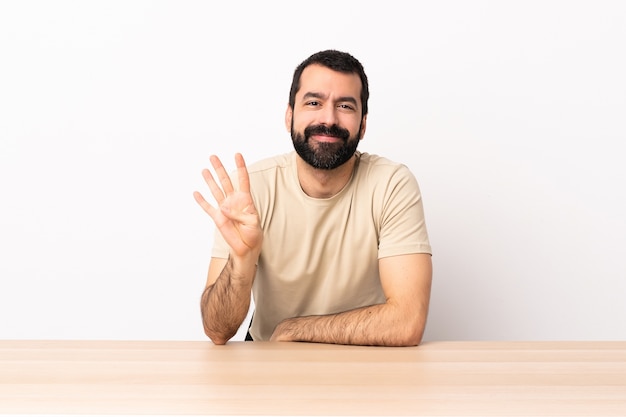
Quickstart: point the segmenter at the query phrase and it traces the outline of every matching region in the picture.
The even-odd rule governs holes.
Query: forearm
[[[395,306],[387,304],[379,304],[330,315],[297,317],[285,320],[276,327],[272,340],[328,343],[354,345],[407,346],[414,346],[420,344],[426,320],[426,310],[422,308],[409,313],[399,311]]]
[[[251,288],[256,267],[252,264],[248,266],[238,264],[236,267],[232,258],[225,265],[216,281],[205,289],[201,298],[201,310],[204,329],[207,336],[216,344],[224,344],[234,336],[248,313],[250,302]]]

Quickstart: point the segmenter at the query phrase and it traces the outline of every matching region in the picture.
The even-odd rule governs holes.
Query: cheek
[[[301,115],[297,117],[292,118],[292,122],[291,126],[293,130],[302,132],[306,127],[316,123],[314,118]]]
[[[358,136],[362,125],[360,120],[358,120],[351,119],[343,122],[341,126],[349,130],[352,138],[353,137]]]

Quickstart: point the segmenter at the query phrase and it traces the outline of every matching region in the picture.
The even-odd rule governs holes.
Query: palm
[[[235,190],[229,177],[219,159],[215,156],[210,157],[213,166],[221,184],[221,188],[214,179],[209,170],[204,170],[203,175],[218,205],[218,208],[212,206],[196,191],[194,196],[199,205],[210,215],[221,234],[234,253],[239,256],[243,256],[251,252],[259,252],[262,241],[262,231],[260,226],[258,213],[255,207],[250,193],[248,173],[242,156],[238,153],[235,158],[237,166],[237,173],[239,188]]]
[[[260,228],[258,215],[249,192],[236,191],[225,198],[220,205],[220,210],[216,210],[213,219],[220,232],[235,254],[242,256],[260,245],[262,238],[262,232]]]

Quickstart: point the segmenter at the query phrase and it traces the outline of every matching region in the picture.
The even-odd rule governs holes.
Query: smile
[[[334,136],[316,135],[312,135],[311,138],[312,139],[318,142],[323,143],[330,143],[341,142],[342,140],[343,139]]]

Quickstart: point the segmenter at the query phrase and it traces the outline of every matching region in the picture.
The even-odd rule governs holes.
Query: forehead
[[[301,75],[300,82],[300,87],[296,97],[301,97],[305,94],[310,93],[317,93],[329,96],[352,97],[360,102],[360,97],[362,85],[358,74],[352,73],[342,73],[317,64],[312,64],[304,69]]]

